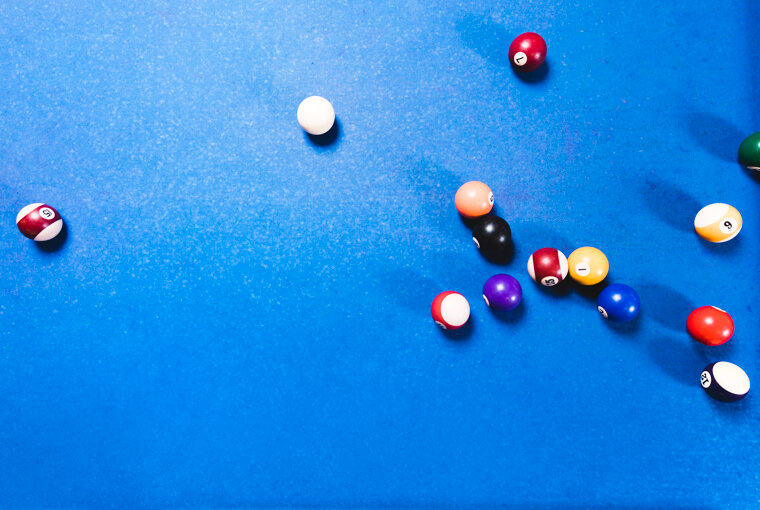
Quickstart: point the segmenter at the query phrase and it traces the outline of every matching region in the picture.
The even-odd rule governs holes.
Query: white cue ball
[[[300,104],[297,111],[297,118],[300,125],[306,132],[312,135],[322,135],[328,132],[332,127],[335,121],[335,112],[331,103],[326,99],[320,96],[310,96],[303,100]]]

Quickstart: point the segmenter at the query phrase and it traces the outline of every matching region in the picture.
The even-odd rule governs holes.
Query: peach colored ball
[[[471,181],[462,185],[455,194],[455,204],[458,211],[461,215],[471,218],[482,216],[487,214],[492,210],[494,202],[494,196],[492,191],[485,183],[478,181]]]

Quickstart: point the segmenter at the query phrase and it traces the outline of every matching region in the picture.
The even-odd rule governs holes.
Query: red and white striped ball
[[[566,278],[568,273],[568,262],[566,256],[559,250],[552,248],[543,248],[534,252],[529,259],[527,266],[528,272],[533,280],[545,286],[554,286]]]
[[[431,314],[435,322],[444,329],[457,329],[463,326],[469,318],[470,314],[470,307],[468,302],[464,296],[459,293],[452,291],[445,291],[436,296],[431,306]]]
[[[18,214],[16,220],[17,226],[23,235],[38,242],[48,241],[54,238],[61,232],[63,225],[63,221],[58,211],[48,205],[40,203],[36,203],[25,206]]]

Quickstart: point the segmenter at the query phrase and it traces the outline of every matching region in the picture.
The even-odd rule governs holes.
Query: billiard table
[[[1,508],[304,508],[431,507],[742,509],[760,507],[760,401],[752,392],[738,403],[715,402],[700,387],[701,370],[714,360],[737,363],[760,385],[759,288],[752,275],[760,253],[760,178],[737,163],[737,146],[760,127],[760,4],[755,0],[619,3],[596,0],[435,1],[51,1],[6,0],[0,6],[0,500]],[[547,289],[531,281],[525,265],[533,250],[553,246],[567,255],[581,245],[601,248],[611,263],[606,282],[630,284],[641,297],[641,314],[629,324],[610,324],[595,309],[600,286],[586,288],[568,281]],[[495,213],[510,223],[516,252],[506,264],[491,264],[480,255],[453,203],[457,188],[471,179],[483,181],[495,192]],[[710,304],[730,312],[737,331],[727,344],[711,348],[691,340],[684,325],[691,309]],[[692,223],[701,206],[727,202],[743,214],[744,230],[732,241],[714,245],[698,238]],[[13,223],[22,206],[44,201],[61,212],[67,229],[51,243],[38,244],[22,236]],[[513,38],[528,30],[541,34],[549,45],[546,63],[532,74],[515,73],[506,54]],[[482,284],[497,272],[515,276],[523,287],[523,303],[510,313],[493,313],[481,299]],[[326,136],[310,137],[297,125],[296,108],[309,95],[325,96],[334,106],[338,121]],[[446,289],[461,292],[471,305],[467,326],[443,332],[430,317],[431,300]]]

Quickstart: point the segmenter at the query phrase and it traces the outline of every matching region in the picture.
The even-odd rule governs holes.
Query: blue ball
[[[604,289],[600,294],[597,301],[598,309],[602,316],[614,322],[627,322],[633,319],[638,315],[640,306],[640,300],[638,295],[635,290],[628,286],[623,284],[611,284]]]

